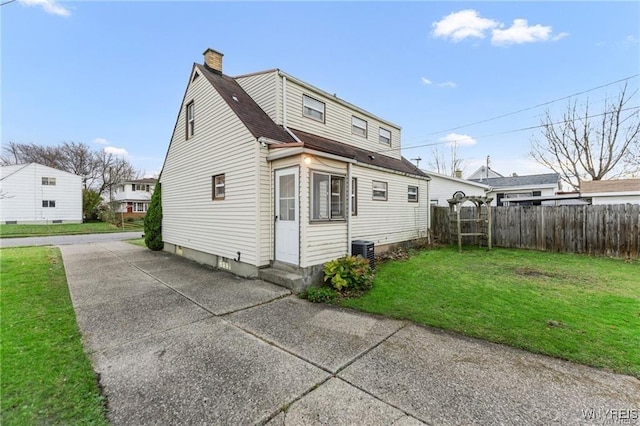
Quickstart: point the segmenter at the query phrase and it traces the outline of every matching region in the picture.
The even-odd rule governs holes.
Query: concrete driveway
[[[114,424],[265,424],[273,425],[340,424],[392,425],[547,424],[572,425],[609,422],[637,423],[640,412],[640,380],[408,323],[302,301],[283,288],[257,280],[246,280],[207,268],[166,253],[153,252],[122,242],[61,246],[72,299],[85,344],[106,394],[110,421]]]

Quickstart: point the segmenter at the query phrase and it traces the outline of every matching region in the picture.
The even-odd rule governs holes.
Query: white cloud
[[[102,138],[97,138],[93,140],[93,143],[97,144],[106,145],[110,142],[106,139]]]
[[[628,35],[626,38],[626,41],[632,44],[637,44],[639,41],[636,37],[632,35]]]
[[[113,147],[108,146],[104,148],[104,152],[115,155],[120,156],[128,156],[128,153],[126,149]]]
[[[512,26],[504,30],[500,29],[493,29],[491,42],[495,45],[507,45],[528,43],[549,40],[552,30],[551,26],[534,25],[529,27],[527,19],[515,19]]]
[[[58,4],[56,0],[18,0],[18,2],[24,5],[29,6],[40,6],[48,13],[66,17],[71,15],[70,11],[64,7]]]
[[[421,80],[425,85],[431,85],[432,83],[433,82],[425,77],[422,77]]]
[[[446,81],[442,83],[439,83],[438,85],[439,87],[448,88],[456,88],[457,86],[458,85],[454,82],[450,81]]]
[[[486,36],[486,31],[497,27],[499,23],[493,20],[480,17],[478,12],[472,9],[468,9],[452,13],[445,17],[439,21],[432,23],[433,33],[434,37],[449,38],[455,42],[463,40],[470,37],[483,38]]]
[[[464,135],[455,133],[450,133],[444,137],[438,139],[443,142],[447,142],[447,145],[451,146],[455,145],[460,146],[469,146],[474,145],[478,142],[468,135]]]
[[[479,13],[472,9],[468,9],[452,13],[438,21],[432,23],[433,32],[434,36],[458,42],[468,38],[484,38],[491,32],[491,43],[496,46],[507,46],[511,45],[547,41],[556,41],[569,36],[565,31],[556,35],[552,35],[552,27],[538,24],[529,26],[527,19],[514,19],[512,25],[507,29],[505,24],[496,20],[481,17]]]

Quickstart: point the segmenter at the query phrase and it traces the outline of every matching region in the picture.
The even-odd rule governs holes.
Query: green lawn
[[[458,254],[456,249],[444,248],[415,252],[407,261],[394,261],[379,265],[372,290],[360,298],[344,299],[340,303],[344,306],[458,332],[463,334],[528,350],[640,377],[640,262],[577,255],[503,249],[486,250],[473,248]]]
[[[143,224],[141,220],[133,222],[125,222],[124,227],[102,222],[96,222],[76,224],[62,224],[40,225],[8,225],[4,224],[0,225],[0,237],[3,238],[58,235],[65,235],[84,234],[99,233],[124,232],[143,230]]]
[[[0,292],[1,329],[0,368],[1,378],[0,425],[51,424],[107,424],[103,402],[91,364],[84,352],[70,299],[61,257],[58,249],[50,247],[30,247],[26,248],[7,248],[0,250],[0,266],[2,273]]]

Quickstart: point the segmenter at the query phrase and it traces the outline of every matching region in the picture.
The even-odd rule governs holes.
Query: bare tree
[[[530,156],[541,164],[560,174],[561,179],[577,190],[582,180],[601,180],[607,178],[615,178],[636,173],[640,170],[640,110],[636,107],[628,107],[628,102],[638,91],[628,96],[626,83],[621,89],[618,97],[614,99],[607,97],[602,112],[596,113],[590,112],[588,99],[583,108],[576,101],[570,102],[561,120],[554,120],[548,110],[541,123],[543,139],[532,139]]]
[[[0,162],[4,165],[29,163],[34,162],[82,176],[85,183],[85,189],[91,189],[108,199],[114,186],[125,180],[136,178],[139,174],[127,159],[104,151],[93,151],[90,146],[84,143],[65,142],[58,146],[41,146],[33,143],[25,144],[10,142],[4,148],[4,154],[0,158]]]
[[[441,147],[437,145],[432,147],[432,157],[426,162],[430,168],[438,173],[455,177],[457,171],[463,172],[466,167],[464,159],[460,158],[458,155],[458,145],[454,143],[450,145],[451,152],[450,155],[445,154],[445,151],[441,149]]]

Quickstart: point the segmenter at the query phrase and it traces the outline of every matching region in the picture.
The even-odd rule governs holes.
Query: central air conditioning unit
[[[354,240],[351,247],[353,256],[357,256],[359,255],[366,259],[368,258],[371,269],[375,269],[375,260],[374,241]]]

